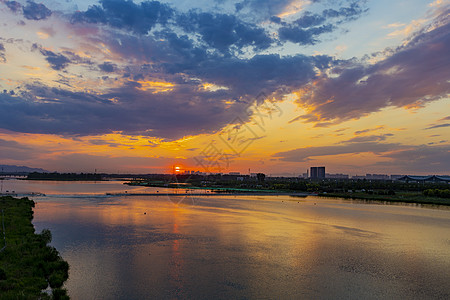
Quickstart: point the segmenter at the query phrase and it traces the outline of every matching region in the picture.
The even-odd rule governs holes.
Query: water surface
[[[49,228],[53,234],[53,244],[70,264],[70,276],[66,286],[72,299],[256,299],[450,299],[450,209],[443,207],[425,208],[412,205],[388,205],[339,199],[299,198],[284,196],[229,196],[189,197],[145,196],[109,197],[101,196],[105,190],[119,192],[131,188],[114,183],[74,183],[65,186],[66,196],[60,197],[62,186],[55,183],[54,194],[47,185],[46,197],[34,198],[37,202],[34,219],[35,229]],[[72,197],[77,188],[85,197]]]

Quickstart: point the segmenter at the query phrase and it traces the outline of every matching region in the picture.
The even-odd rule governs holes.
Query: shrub
[[[8,278],[7,277],[6,272],[2,269],[0,267],[0,280],[4,280]]]
[[[58,289],[53,289],[53,299],[56,300],[66,300],[70,299],[68,295],[67,294],[67,290],[65,289],[56,288]]]

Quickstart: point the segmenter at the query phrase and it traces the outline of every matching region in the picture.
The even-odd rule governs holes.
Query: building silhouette
[[[311,167],[310,170],[310,178],[313,179],[324,179],[325,177],[325,167]]]

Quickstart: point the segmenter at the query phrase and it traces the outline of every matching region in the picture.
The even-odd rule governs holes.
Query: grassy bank
[[[371,200],[379,201],[400,202],[411,203],[424,204],[445,205],[450,206],[450,199],[444,199],[446,198],[424,196],[422,193],[406,192],[398,192],[394,195],[381,195],[369,194],[362,192],[356,192],[352,193],[320,193],[319,196],[328,197],[335,197],[352,199]]]
[[[69,267],[68,263],[61,258],[55,248],[48,245],[51,240],[51,232],[48,230],[43,230],[40,234],[36,234],[32,223],[34,202],[26,198],[19,199],[8,196],[0,197],[0,221],[2,221],[1,209],[3,212],[3,218],[6,241],[6,246],[0,253],[0,299],[68,299],[65,289],[62,288],[63,283],[68,277],[68,271]],[[1,238],[0,243],[0,249],[5,246],[4,236],[2,227],[0,227]],[[41,292],[49,286],[53,289],[51,295]]]

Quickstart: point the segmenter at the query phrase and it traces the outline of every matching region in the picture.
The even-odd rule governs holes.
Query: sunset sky
[[[327,0],[216,0],[128,1],[124,0],[0,1],[0,164],[21,165],[63,172],[166,173],[176,164],[187,170],[218,172],[263,172],[269,175],[298,176],[311,166],[326,166],[328,173],[365,174],[450,174],[450,1],[400,0],[335,1]]]

